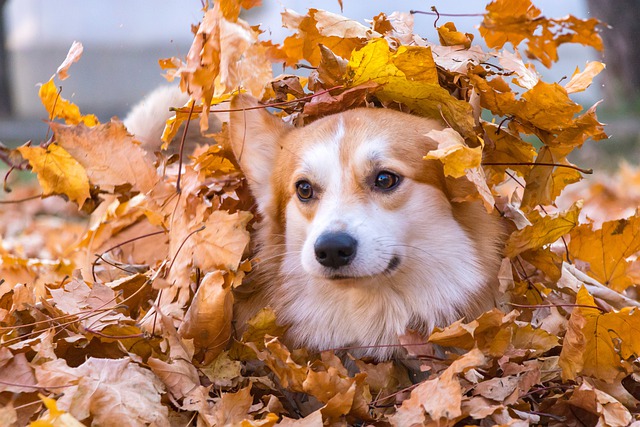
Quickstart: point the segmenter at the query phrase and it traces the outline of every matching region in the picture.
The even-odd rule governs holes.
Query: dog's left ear
[[[229,123],[231,147],[235,156],[247,179],[251,190],[258,203],[259,209],[263,214],[271,198],[271,178],[277,153],[280,148],[280,142],[283,137],[291,128],[279,118],[267,112],[265,107],[259,104],[255,98],[246,94],[241,94],[234,97],[231,102],[231,109],[236,111],[232,111]]]

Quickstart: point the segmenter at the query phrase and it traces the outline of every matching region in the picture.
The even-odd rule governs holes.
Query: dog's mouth
[[[350,280],[359,280],[366,279],[382,275],[387,275],[397,269],[400,264],[401,260],[398,256],[393,256],[389,262],[386,268],[380,273],[375,274],[371,275],[358,276],[354,275],[334,274],[327,277],[328,279],[333,281]]]

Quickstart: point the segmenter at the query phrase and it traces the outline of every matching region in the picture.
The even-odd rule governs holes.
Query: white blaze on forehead
[[[339,181],[341,167],[340,162],[340,145],[341,141],[344,136],[344,127],[341,117],[336,130],[331,136],[325,134],[317,136],[318,140],[313,143],[302,155],[301,169],[297,173],[301,173],[325,187]]]
[[[358,145],[353,156],[353,166],[361,168],[373,162],[379,162],[383,160],[387,157],[388,145],[387,141],[380,137],[365,141]]]

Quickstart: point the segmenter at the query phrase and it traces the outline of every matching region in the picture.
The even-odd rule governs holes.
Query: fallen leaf
[[[74,63],[78,61],[82,55],[83,51],[83,46],[80,42],[74,41],[68,52],[67,56],[63,62],[58,68],[56,72],[58,76],[58,78],[62,81],[68,78],[68,71],[70,66]]]
[[[43,195],[46,196],[55,194],[64,195],[70,200],[76,203],[81,208],[86,200],[90,197],[89,188],[89,180],[86,171],[79,162],[75,159],[62,147],[54,143],[45,148],[37,147],[19,147],[18,150],[23,157],[28,160],[35,173],[37,174],[38,180],[43,190]]]

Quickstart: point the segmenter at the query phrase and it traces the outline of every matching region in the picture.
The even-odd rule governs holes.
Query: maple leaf
[[[532,224],[511,234],[505,246],[505,256],[513,257],[529,249],[539,248],[544,245],[552,243],[561,237],[569,233],[572,229],[578,225],[578,219],[581,203],[576,203],[570,209],[565,212],[553,215],[542,216],[539,211],[532,211],[529,218]]]
[[[391,424],[396,426],[421,425],[431,421],[437,424],[444,422],[457,420],[462,414],[461,406],[462,400],[462,388],[457,375],[469,369],[482,366],[487,360],[480,350],[474,349],[462,356],[451,364],[442,375],[437,378],[426,381],[418,385],[411,393],[410,398],[404,401],[395,414],[390,417]]]
[[[76,368],[71,368],[60,358],[37,367],[36,374],[39,385],[46,389],[50,387],[54,392],[64,386],[65,393],[57,400],[58,407],[68,412],[80,421],[92,417],[95,424],[112,425],[116,423],[127,425],[136,425],[153,422],[160,426],[169,424],[167,418],[167,408],[161,404],[162,384],[150,371],[141,367],[128,358],[116,359],[101,359],[92,357]]]
[[[571,239],[569,245],[569,251],[573,257],[589,263],[587,273],[602,283],[619,292],[623,291],[635,283],[630,274],[633,264],[628,259],[640,251],[640,216],[636,215],[632,217],[615,221],[609,221],[602,224],[601,228],[594,230],[592,225],[584,224],[577,227],[571,232]]]
[[[583,285],[579,291],[576,298],[577,307],[572,312],[559,361],[564,379],[573,379],[579,374],[588,375],[608,382],[612,382],[628,373],[629,368],[625,361],[629,358],[640,354],[640,343],[634,338],[640,331],[640,312],[636,309],[626,308],[618,312],[604,313],[598,309],[593,298]]]
[[[534,165],[525,176],[526,185],[522,200],[522,209],[533,208],[539,205],[550,205],[560,194],[566,186],[580,181],[582,178],[580,171],[572,168],[573,165],[567,161],[565,157],[556,153],[554,149],[545,146],[540,149]],[[556,168],[552,165],[560,165]]]
[[[150,191],[158,180],[155,168],[146,153],[128,132],[121,122],[113,120],[108,123],[88,127],[81,125],[73,126],[51,123],[56,144],[63,148],[84,167],[91,183],[100,187],[106,191],[113,191],[115,187],[128,184],[135,189],[144,193]]]
[[[568,402],[571,406],[576,407],[597,415],[599,420],[599,424],[609,426],[619,426],[621,427],[631,425],[633,418],[629,410],[614,398],[601,390],[593,387],[587,382],[583,382],[578,389],[574,390]]]
[[[523,41],[528,40],[527,53],[530,57],[540,60],[547,68],[558,59],[557,50],[559,45],[566,43],[578,43],[602,50],[603,46],[602,41],[596,29],[599,22],[595,19],[582,20],[570,15],[561,19],[549,19],[541,16],[541,11],[532,4],[530,0],[494,0],[486,6],[487,12],[479,29],[481,35],[485,40],[488,46],[492,48],[502,48],[507,41],[516,47]]]
[[[47,148],[37,147],[28,147],[24,146],[17,149],[24,158],[28,160],[32,168],[37,174],[38,180],[43,190],[43,195],[46,196],[55,194],[67,196],[72,201],[82,207],[85,201],[90,197],[89,188],[89,180],[86,171],[79,162],[75,159],[62,147],[54,143],[47,146]]]
[[[400,102],[406,105],[417,114],[437,119],[443,118],[457,131],[465,137],[475,138],[472,110],[467,102],[455,98],[439,85],[437,71],[430,47],[412,46],[401,46],[394,52],[385,39],[374,39],[361,49],[353,52],[347,66],[347,74],[351,87],[372,81],[382,86],[375,94],[382,101],[391,101]]]
[[[424,135],[438,143],[438,148],[429,152],[423,159],[438,159],[444,164],[444,175],[456,178],[465,177],[469,182],[473,183],[477,191],[484,203],[487,212],[492,212],[495,201],[487,184],[484,172],[480,166],[482,158],[482,146],[472,148],[466,145],[465,141],[459,133],[449,127],[441,131],[433,130]],[[458,201],[455,197],[453,201]]]
[[[266,83],[271,78],[272,70],[266,54],[268,48],[257,42],[258,31],[249,26],[246,22],[238,18],[228,20],[225,16],[225,11],[231,19],[235,13],[229,9],[238,10],[234,7],[229,8],[230,2],[216,2],[213,8],[206,11],[204,17],[197,30],[195,38],[184,63],[178,60],[173,61],[167,60],[163,61],[164,67],[168,68],[170,78],[180,76],[180,88],[194,100],[203,102],[200,111],[200,127],[203,132],[209,128],[209,112],[214,99],[232,92],[242,85],[256,96],[261,94]],[[169,141],[168,133],[162,139]]]
[[[74,124],[83,123],[88,126],[94,126],[100,122],[95,115],[87,115],[83,116],[76,105],[61,97],[59,92],[56,88],[52,78],[46,83],[41,86],[39,92],[39,96],[49,115],[50,119],[60,118],[69,124]]]
[[[343,58],[349,58],[353,50],[364,45],[368,39],[379,35],[358,22],[330,12],[311,8],[306,16],[300,15],[287,8],[282,14],[282,21],[285,28],[296,31],[294,35],[285,38],[281,50],[286,57],[285,64],[289,66],[293,65],[303,58],[313,66],[320,64],[321,56],[320,44],[329,49],[335,54]]]

